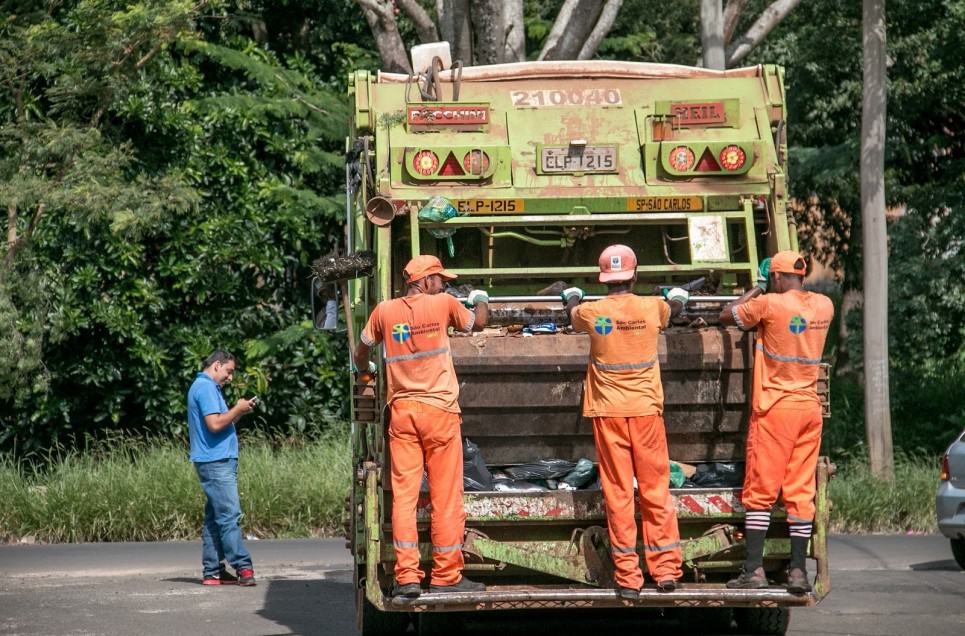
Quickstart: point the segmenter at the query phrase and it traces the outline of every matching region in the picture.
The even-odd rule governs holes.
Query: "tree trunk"
[[[722,0],[701,0],[700,11],[702,55],[702,64],[704,68],[719,70],[725,70],[724,41],[724,30],[722,4]]]
[[[483,65],[494,64],[502,62],[504,58],[505,47],[504,34],[506,30],[503,23],[503,9],[501,0],[475,0],[470,3],[470,12],[473,34],[474,64]]]
[[[776,0],[767,7],[746,33],[728,47],[726,54],[726,61],[727,67],[733,67],[744,59],[801,1],[802,0]]]
[[[473,63],[472,32],[470,18],[469,0],[436,0],[436,7],[440,32],[443,40],[450,42],[452,57],[453,61],[459,60],[468,65]]]
[[[502,23],[504,31],[504,43],[503,62],[522,62],[526,60],[525,43],[525,32],[523,0],[504,0],[502,7]]]
[[[396,4],[403,10],[412,21],[417,31],[421,43],[435,42],[439,41],[439,36],[435,25],[428,14],[416,0],[396,0]]]
[[[12,264],[17,238],[17,205],[11,202],[8,206],[7,233],[7,239],[5,261],[8,266]]]
[[[865,424],[871,470],[879,479],[894,480],[894,467],[890,411],[888,352],[888,263],[885,206],[884,155],[886,139],[886,47],[885,0],[863,0],[863,94],[860,169],[862,220],[864,309],[863,314]]]
[[[356,0],[357,4],[361,7],[375,39],[384,70],[393,72],[410,74],[412,71],[407,52],[398,29],[393,9],[393,3],[382,0]]]
[[[729,0],[724,9],[724,32],[723,34],[724,46],[729,45],[735,32],[741,15],[748,1],[749,0]]]
[[[621,8],[623,0],[608,0],[603,8],[596,24],[580,50],[577,59],[584,60],[592,58],[596,53],[599,46],[602,41],[610,31]]]
[[[597,22],[602,10],[602,3],[598,0],[566,0],[559,12],[545,44],[538,57],[539,60],[571,60],[576,58]]]

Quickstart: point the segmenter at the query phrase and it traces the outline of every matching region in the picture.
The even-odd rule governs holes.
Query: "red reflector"
[[[463,160],[463,166],[466,172],[472,175],[480,176],[488,172],[490,165],[490,158],[485,152],[478,150],[473,150],[466,154]]]
[[[461,176],[465,174],[454,154],[451,151],[440,169],[438,176]]]
[[[745,152],[739,146],[731,145],[724,148],[720,153],[720,165],[727,170],[737,170],[744,166],[746,158]]]
[[[719,172],[721,169],[714,157],[709,148],[708,147],[703,154],[695,169],[696,172]]]
[[[669,162],[672,168],[677,171],[682,172],[689,170],[694,165],[695,156],[692,150],[685,146],[679,146],[671,149],[669,156]]]
[[[943,455],[942,460],[940,475],[940,481],[949,481],[949,472],[948,457],[947,453]]]
[[[424,176],[434,175],[439,165],[438,156],[433,152],[429,150],[420,150],[413,158],[413,168],[420,174]]]

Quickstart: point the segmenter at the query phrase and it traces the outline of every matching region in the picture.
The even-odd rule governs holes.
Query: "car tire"
[[[952,553],[960,569],[965,570],[965,539],[958,538],[960,539],[951,539],[950,541]]]
[[[790,609],[785,607],[777,608],[737,608],[734,613],[739,633],[744,634],[783,636],[788,629],[790,617]]]

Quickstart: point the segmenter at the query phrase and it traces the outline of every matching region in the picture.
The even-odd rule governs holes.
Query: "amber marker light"
[[[420,150],[413,158],[413,168],[420,174],[424,176],[429,176],[435,174],[439,165],[439,158],[435,153],[429,150]]]
[[[746,160],[746,154],[739,146],[733,145],[729,145],[720,152],[719,159],[720,165],[726,170],[734,171],[743,167]]]

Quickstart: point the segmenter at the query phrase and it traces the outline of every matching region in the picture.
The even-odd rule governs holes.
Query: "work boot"
[[[762,567],[758,567],[749,573],[743,569],[738,577],[730,580],[726,583],[726,587],[730,589],[764,589],[768,587],[768,583],[766,575]]]
[[[472,581],[463,576],[458,583],[450,585],[430,585],[430,593],[443,593],[466,592],[480,592],[485,591],[486,587],[483,583]]]
[[[793,594],[805,594],[811,591],[812,588],[808,581],[807,572],[800,568],[792,568],[788,571],[787,578],[787,582],[786,587],[787,591]]]
[[[639,589],[624,587],[621,586],[617,588],[618,592],[621,599],[630,600],[634,601],[639,600],[640,593]]]
[[[205,575],[202,581],[202,585],[238,585],[238,578],[228,572],[224,564],[221,564],[219,574]]]
[[[390,594],[393,597],[401,597],[409,599],[415,599],[420,596],[422,591],[420,585],[416,582],[404,584],[400,584],[394,580]]]
[[[667,579],[657,583],[657,587],[658,591],[666,593],[675,591],[678,585],[676,580],[671,579]]]
[[[255,586],[256,584],[254,570],[251,568],[242,568],[237,571],[238,575],[238,584],[241,586]]]

